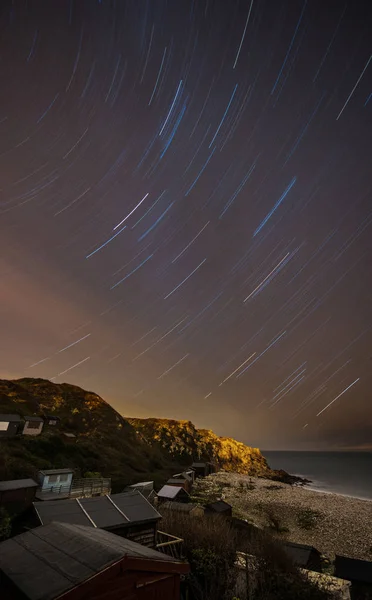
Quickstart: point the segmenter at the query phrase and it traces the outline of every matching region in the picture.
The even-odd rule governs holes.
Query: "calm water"
[[[283,469],[291,474],[301,476],[313,481],[308,487],[315,490],[342,494],[365,499],[372,500],[372,453],[368,452],[312,452],[278,451],[261,451],[273,469]]]

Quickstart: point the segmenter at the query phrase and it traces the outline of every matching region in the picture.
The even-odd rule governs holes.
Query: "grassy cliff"
[[[0,413],[16,413],[22,416],[54,414],[60,417],[61,423],[59,430],[45,428],[42,434],[36,437],[20,436],[13,438],[2,438],[0,442],[0,480],[33,476],[38,469],[45,468],[74,467],[82,477],[86,471],[100,472],[104,476],[112,478],[113,489],[120,492],[126,484],[150,478],[160,483],[174,471],[175,467],[173,459],[159,448],[152,447],[138,437],[134,429],[125,419],[98,395],[70,384],[56,384],[40,379],[20,379],[15,381],[0,380]],[[77,443],[65,443],[61,432],[75,433]]]
[[[0,413],[16,413],[22,416],[38,416],[54,414],[61,418],[60,429],[46,428],[38,437],[20,436],[13,438],[0,438],[0,480],[33,477],[38,469],[69,467],[75,468],[79,477],[89,471],[100,472],[102,476],[111,477],[114,491],[121,491],[125,485],[150,478],[159,486],[171,475],[196,460],[211,460],[226,470],[255,475],[269,476],[270,469],[258,449],[251,448],[232,439],[218,437],[210,430],[199,430],[189,421],[179,421],[160,419],[125,419],[98,395],[69,384],[57,384],[41,379],[24,378],[17,380],[0,380]],[[62,432],[75,433],[76,443],[65,442]]]

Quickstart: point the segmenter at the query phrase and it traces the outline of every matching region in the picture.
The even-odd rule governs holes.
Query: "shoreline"
[[[331,560],[338,554],[362,560],[372,561],[372,505],[370,499],[360,498],[312,488],[308,486],[294,485],[257,477],[228,472],[219,472],[207,477],[202,481],[198,480],[196,492],[203,498],[213,494],[232,505],[235,516],[244,519],[261,528],[270,530],[274,536],[283,541],[289,541],[314,547]]]
[[[314,487],[313,488],[311,484],[306,484],[301,487],[304,489],[312,492],[338,496],[367,502],[372,502],[372,498],[363,497],[345,493],[337,492],[330,490],[326,490],[328,489]]]
[[[369,502],[372,502],[372,497],[359,496],[351,493],[336,491],[322,486],[326,485],[324,482],[315,480],[308,479],[308,476],[301,474],[297,473],[289,475],[300,478],[305,482],[298,487],[319,493],[332,494],[348,498],[352,498]]]

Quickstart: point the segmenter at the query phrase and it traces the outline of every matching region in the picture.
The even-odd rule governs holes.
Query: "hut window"
[[[9,422],[0,422],[0,431],[6,431],[8,430]]]
[[[39,429],[40,425],[40,422],[30,421],[28,421],[27,424],[27,428],[30,429]]]
[[[68,480],[68,474],[61,474],[59,478],[59,480],[62,484],[62,482],[67,482]]]
[[[57,475],[49,475],[49,483],[57,483],[58,479]]]

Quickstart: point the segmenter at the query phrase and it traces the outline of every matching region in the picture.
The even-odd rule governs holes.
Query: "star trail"
[[[0,275],[0,365],[3,378],[38,377],[76,384],[99,393],[125,416],[152,416],[191,420],[197,425],[266,449],[372,448],[371,383],[372,307],[372,6],[369,1],[233,0],[90,0],[6,0],[0,7]]]

